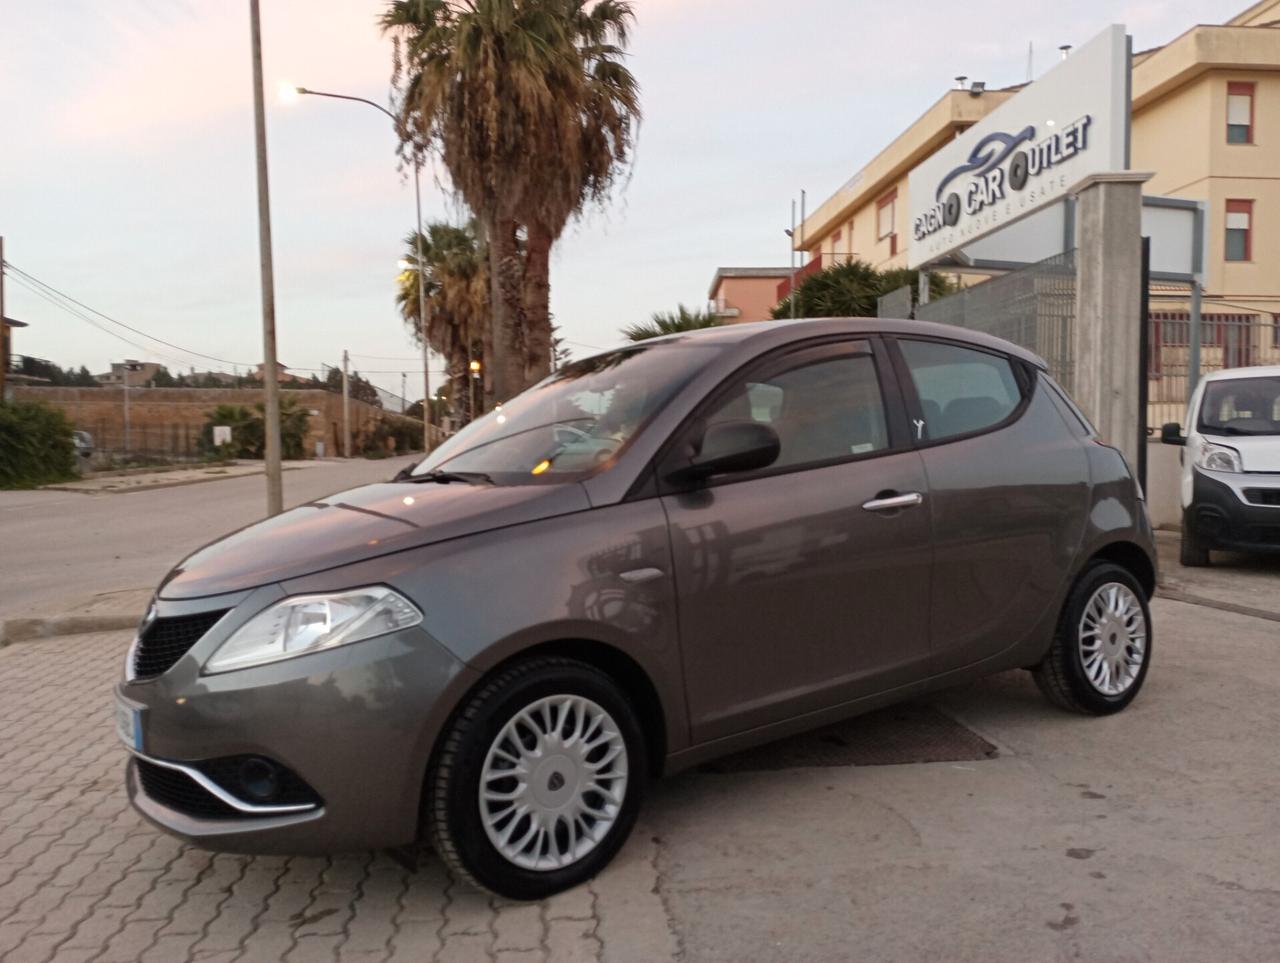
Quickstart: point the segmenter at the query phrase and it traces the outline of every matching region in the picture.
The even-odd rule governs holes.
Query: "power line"
[[[234,367],[254,368],[254,364],[235,361],[210,355],[181,346],[150,334],[142,330],[112,317],[80,301],[17,267],[12,262],[4,261],[4,267],[16,275],[15,280],[21,278],[46,290],[54,295],[83,309],[105,320],[151,340],[190,355],[213,361]],[[143,348],[135,344],[141,350],[153,350]]]
[[[98,330],[129,345],[142,353],[152,355],[181,367],[189,363],[142,345],[96,322],[90,317],[60,302],[54,297],[27,282],[22,278],[15,275],[11,279],[32,293],[58,308],[89,324]]]

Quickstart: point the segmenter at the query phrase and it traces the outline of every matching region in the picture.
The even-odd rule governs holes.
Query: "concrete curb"
[[[252,472],[232,473],[211,477],[184,479],[123,488],[76,488],[69,485],[56,485],[42,486],[40,490],[68,492],[92,496],[101,495],[121,495],[221,481],[243,478],[261,477],[266,472],[262,470]],[[300,469],[285,466],[282,471],[286,472]]]
[[[45,618],[40,617],[8,619],[0,621],[0,647],[19,642],[51,638],[68,635],[136,628],[140,618],[136,615],[68,615]]]

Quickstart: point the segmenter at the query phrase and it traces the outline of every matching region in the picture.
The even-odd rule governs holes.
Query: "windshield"
[[[1271,376],[1213,381],[1207,383],[1200,413],[1199,430],[1206,434],[1231,435],[1280,435],[1280,376]]]
[[[499,485],[568,480],[608,466],[648,421],[707,362],[712,346],[667,342],[622,349],[567,364],[543,381],[466,427],[429,455],[413,472],[415,478],[434,471],[483,474]]]

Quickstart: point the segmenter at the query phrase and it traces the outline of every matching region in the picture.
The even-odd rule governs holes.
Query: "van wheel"
[[[1094,562],[1081,574],[1066,601],[1048,656],[1032,671],[1038,687],[1051,702],[1067,710],[1096,715],[1111,714],[1124,708],[1138,695],[1151,662],[1152,642],[1150,613],[1143,588],[1129,571],[1114,563]]]
[[[636,715],[613,679],[588,664],[565,658],[544,657],[513,665],[484,683],[453,717],[426,779],[427,830],[437,852],[457,877],[510,899],[535,900],[581,884],[605,867],[625,842],[637,818],[648,770],[646,747]]]
[[[1182,527],[1182,533],[1180,547],[1180,564],[1185,567],[1205,567],[1210,565],[1209,550],[1202,545],[1196,538],[1184,520]]]

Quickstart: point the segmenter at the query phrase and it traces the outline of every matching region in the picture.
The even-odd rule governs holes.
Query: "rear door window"
[[[921,423],[914,426],[918,440],[935,441],[976,433],[990,428],[1008,419],[1021,404],[1022,394],[1010,360],[1001,356],[948,343],[901,339],[898,343],[921,405]]]

